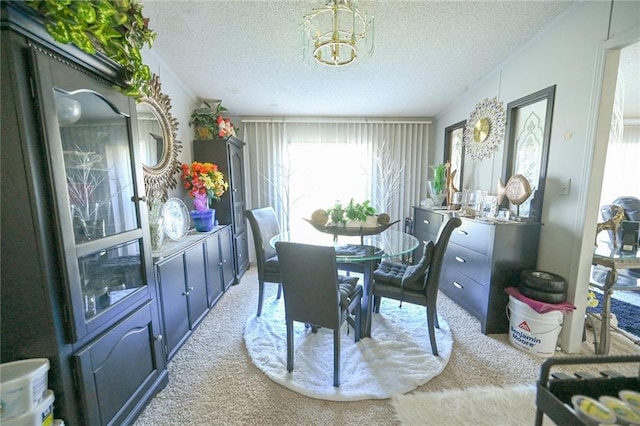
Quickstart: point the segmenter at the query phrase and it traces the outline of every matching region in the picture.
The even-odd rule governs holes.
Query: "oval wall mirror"
[[[180,164],[177,158],[181,148],[181,144],[176,138],[178,126],[177,120],[172,116],[170,99],[167,95],[162,93],[159,77],[154,73],[151,84],[151,91],[149,97],[142,97],[139,101],[136,108],[137,112],[138,136],[143,167],[146,196],[149,201],[154,194],[160,194],[161,201],[167,201],[167,190],[176,188],[177,182],[174,176],[180,172]]]

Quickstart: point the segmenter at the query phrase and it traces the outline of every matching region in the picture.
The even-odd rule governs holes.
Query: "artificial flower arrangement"
[[[223,138],[236,135],[236,129],[229,119],[222,116],[222,112],[228,111],[221,103],[217,104],[214,110],[208,102],[203,102],[204,106],[193,111],[190,118],[189,126],[194,125],[197,139],[211,139],[214,135]]]
[[[188,190],[191,197],[194,198],[194,205],[195,209],[200,211],[209,209],[209,203],[213,201],[218,201],[228,188],[228,184],[225,180],[222,172],[218,170],[218,165],[211,163],[204,163],[194,162],[190,165],[182,163],[182,171],[181,175],[184,183],[184,188]]]

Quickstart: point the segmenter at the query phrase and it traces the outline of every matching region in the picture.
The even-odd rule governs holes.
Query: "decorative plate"
[[[505,129],[505,111],[502,103],[495,98],[491,99],[486,99],[477,105],[475,109],[471,114],[467,122],[463,138],[463,144],[466,152],[472,159],[479,160],[490,157],[497,148],[499,143],[503,140]]]
[[[178,198],[171,198],[166,201],[162,207],[161,214],[164,219],[165,233],[170,240],[179,241],[185,237],[189,229],[190,223],[189,212],[183,201]]]

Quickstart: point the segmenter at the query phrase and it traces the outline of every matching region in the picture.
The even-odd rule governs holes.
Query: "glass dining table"
[[[602,319],[601,323],[600,338],[598,342],[596,331],[594,329],[594,338],[595,354],[609,354],[610,342],[611,300],[614,290],[635,291],[640,291],[640,279],[635,275],[629,275],[619,276],[618,270],[631,269],[640,269],[640,250],[633,252],[622,252],[620,248],[614,249],[610,247],[602,245],[595,250],[593,256],[592,265],[593,265],[590,285],[603,291]],[[601,278],[604,274],[604,280]]]
[[[278,234],[270,240],[270,245],[275,248],[276,241],[284,241],[325,246],[334,246],[336,250],[336,259],[339,270],[343,270],[362,273],[364,294],[361,303],[362,314],[361,329],[361,337],[371,337],[372,301],[372,294],[373,270],[382,259],[399,258],[411,252],[418,246],[420,241],[410,234],[390,229],[374,235],[354,236],[335,236],[331,234],[326,234],[311,227],[307,230],[288,231]]]

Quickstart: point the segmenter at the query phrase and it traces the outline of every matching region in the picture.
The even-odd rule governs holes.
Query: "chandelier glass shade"
[[[357,0],[327,0],[325,5],[314,9],[308,14],[304,16],[304,27],[306,40],[305,47],[305,55],[307,55],[307,49],[311,51],[314,59],[321,64],[333,67],[345,66],[354,62],[359,55],[359,49],[369,55],[373,53],[373,18],[361,13],[357,8]]]

